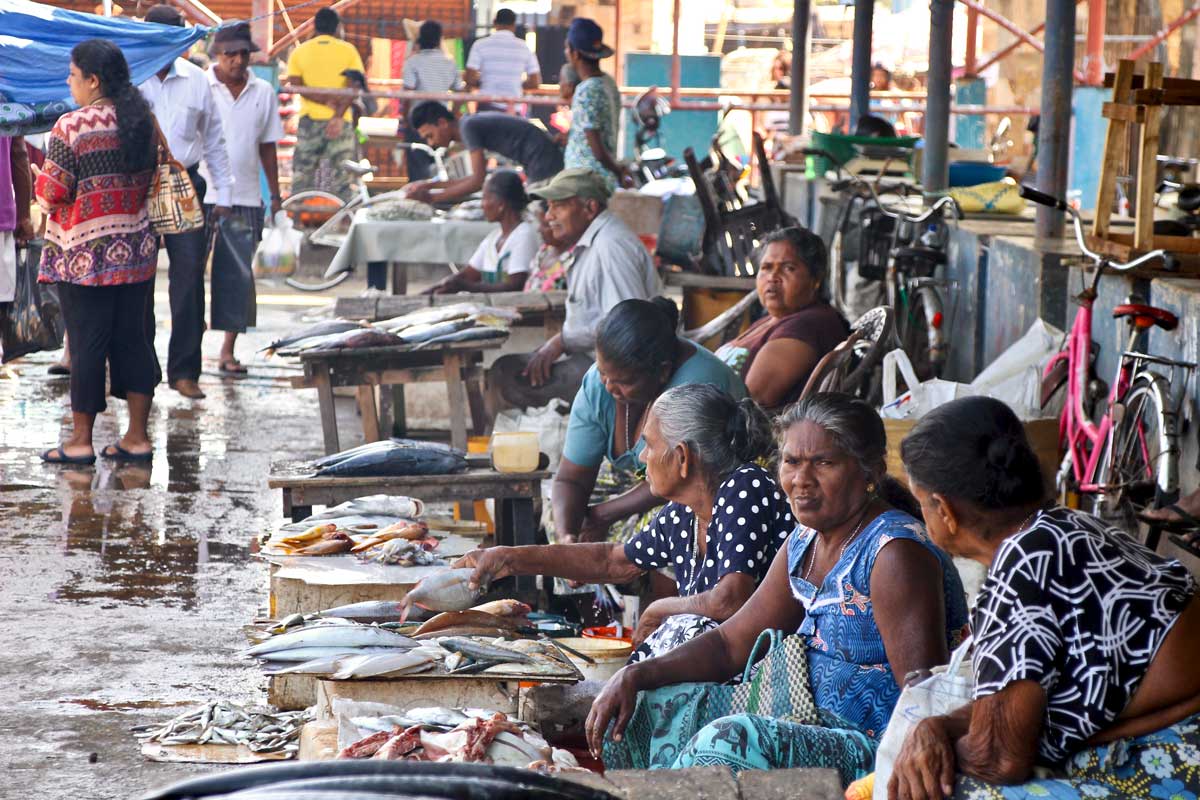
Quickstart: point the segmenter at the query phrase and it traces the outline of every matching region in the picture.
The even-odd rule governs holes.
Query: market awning
[[[134,85],[144,82],[171,59],[186,51],[192,44],[206,36],[209,29],[201,27],[182,28],[65,10],[27,0],[0,0],[0,135],[18,135],[48,130],[59,116],[74,107],[66,84],[72,47],[93,37],[111,40],[121,48],[129,64]]]

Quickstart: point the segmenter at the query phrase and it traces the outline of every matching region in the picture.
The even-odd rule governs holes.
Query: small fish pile
[[[386,440],[370,443],[315,460],[311,465],[316,471],[314,475],[328,477],[365,477],[448,474],[467,470],[466,453],[440,443],[396,438]]]
[[[456,709],[435,707],[410,709],[394,715],[343,718],[340,726],[356,732],[361,738],[341,749],[338,759],[362,759],[481,763],[557,772],[580,770],[578,763],[568,751],[551,747],[534,727],[499,712],[480,709]]]
[[[292,712],[279,712],[268,706],[245,706],[225,701],[211,701],[204,706],[182,714],[164,723],[138,726],[130,729],[141,743],[157,743],[170,746],[175,745],[209,744],[242,745],[256,753],[285,753],[293,756],[298,750],[301,728],[314,718],[311,709]]]
[[[425,523],[409,520],[401,520],[383,528],[366,532],[341,529],[336,522],[322,522],[298,533],[283,528],[264,543],[264,550],[269,553],[298,556],[320,556],[347,553],[357,553],[372,561],[409,566],[416,564],[427,565],[444,564],[444,560],[429,554],[439,546],[440,540],[431,536]],[[387,558],[380,555],[380,551],[387,551]],[[420,551],[423,555],[416,555],[414,551]]]

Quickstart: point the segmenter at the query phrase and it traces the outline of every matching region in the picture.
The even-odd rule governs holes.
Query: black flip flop
[[[64,376],[70,376],[70,366],[59,363],[55,363],[49,367],[47,371],[49,375]]]
[[[43,452],[40,456],[45,463],[60,465],[93,465],[97,458],[94,454],[87,456],[70,456],[59,446]]]
[[[115,443],[105,447],[101,452],[101,457],[109,460],[136,463],[150,462],[153,457],[153,450],[143,453],[133,453],[124,449],[119,444]]]
[[[1162,510],[1167,510],[1176,514],[1178,518],[1166,520],[1148,518],[1142,514],[1138,515],[1139,521],[1145,524],[1156,527],[1162,530],[1171,532],[1200,531],[1200,519],[1188,513],[1176,504],[1170,504],[1162,507]]]

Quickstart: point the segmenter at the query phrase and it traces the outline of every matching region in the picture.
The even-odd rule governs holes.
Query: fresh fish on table
[[[306,543],[321,539],[339,529],[335,523],[322,523],[310,527],[299,533],[289,533],[285,535],[276,535],[267,543],[288,546],[302,546]]]
[[[420,543],[401,539],[387,541],[371,552],[362,554],[370,562],[410,567],[415,566],[445,566],[449,564],[444,559],[425,549]]]
[[[438,644],[445,649],[462,654],[477,661],[487,661],[499,664],[533,664],[537,662],[535,658],[512,648],[491,644],[465,637],[447,637],[438,640]]]
[[[528,604],[512,599],[502,599],[475,606],[471,610],[502,617],[521,617],[526,616],[532,612],[532,608]]]
[[[352,548],[352,552],[361,552],[394,539],[415,540],[427,538],[429,530],[427,524],[419,522],[403,521],[389,526],[370,535],[361,541]]]
[[[448,570],[422,579],[402,600],[405,610],[400,621],[404,622],[407,618],[407,607],[415,606],[434,611],[459,611],[468,609],[483,593],[481,587],[471,588],[469,582],[474,570],[469,568]]]
[[[349,552],[354,547],[354,541],[347,534],[336,531],[330,534],[326,534],[322,540],[301,548],[293,550],[291,554],[299,556],[321,556],[332,555]]]
[[[336,657],[391,653],[396,652],[397,648],[382,646],[358,646],[311,647],[307,646],[293,648],[267,653],[262,656],[273,663],[303,664],[311,661]]]
[[[348,456],[329,463],[315,462],[317,476],[336,477],[361,476],[390,476],[448,474],[462,471],[467,468],[466,454],[461,451],[426,442],[392,439],[388,446]]]
[[[395,334],[369,327],[365,327],[360,330],[352,330],[329,338],[311,347],[306,348],[306,351],[323,351],[398,346],[406,342]]]
[[[452,612],[442,612],[424,623],[414,632],[414,636],[457,627],[468,626],[486,627],[515,630],[528,623],[516,617],[503,617],[475,609],[469,609],[464,611]]]
[[[316,618],[340,618],[364,622],[395,621],[399,619],[403,611],[403,605],[398,601],[365,601],[326,609],[316,612]]]
[[[425,503],[421,499],[398,495],[386,495],[380,494],[360,497],[342,503],[317,514],[312,515],[300,522],[283,526],[283,529],[299,526],[312,525],[322,521],[335,521],[340,518],[358,516],[372,517],[417,518],[424,515]],[[371,443],[335,454],[342,457],[374,447],[387,445],[389,440]],[[342,459],[331,456],[314,462],[321,466]]]
[[[261,657],[265,654],[305,647],[363,647],[374,646],[410,649],[419,645],[416,641],[408,637],[389,631],[366,625],[336,625],[307,628],[275,636],[245,651],[244,656]]]
[[[480,325],[444,333],[421,341],[415,349],[421,349],[439,344],[468,341],[488,340],[506,337],[511,333],[507,328]]]
[[[396,676],[424,671],[435,667],[436,660],[426,653],[409,651],[400,653],[369,655],[339,665],[338,671],[329,676],[335,680],[361,679],[373,677]]]
[[[296,343],[313,338],[339,334],[362,326],[361,322],[339,319],[333,319],[320,322],[303,329],[290,333],[281,338],[274,341],[262,351],[273,353]]]
[[[475,322],[466,318],[462,318],[431,324],[412,326],[399,331],[398,336],[406,343],[413,344],[425,342],[472,327]]]

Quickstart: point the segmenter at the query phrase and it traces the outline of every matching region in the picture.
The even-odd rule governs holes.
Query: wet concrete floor
[[[260,286],[259,327],[242,338],[238,352],[251,369],[249,378],[229,379],[217,373],[218,333],[205,336],[202,387],[209,397],[193,403],[162,385],[155,397],[151,428],[156,453],[151,465],[66,469],[44,465],[37,454],[57,443],[69,421],[68,379],[46,375],[54,354],[39,354],[15,363],[0,379],[0,687],[0,798],[127,798],[214,767],[151,763],[142,758],[129,727],[168,718],[212,698],[265,703],[265,681],[251,664],[235,657],[246,641],[239,629],[266,610],[266,569],[250,552],[251,540],[280,522],[280,496],[265,486],[271,460],[320,455],[321,437],[315,393],[291,390],[286,381],[298,368],[250,353],[322,309],[293,303],[313,300]],[[125,404],[110,398],[110,408],[96,420],[96,450],[117,439]],[[162,278],[157,304],[159,358],[165,363],[169,318]],[[341,428],[344,447],[361,441],[349,401]]]

